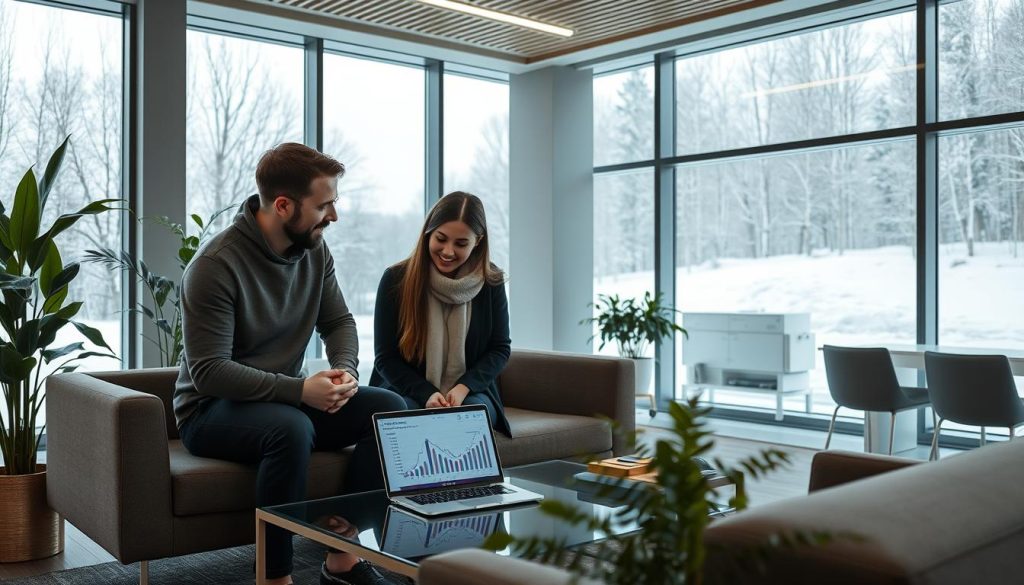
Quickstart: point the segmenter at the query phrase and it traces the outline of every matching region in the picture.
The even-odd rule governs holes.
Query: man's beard
[[[283,228],[285,233],[293,243],[293,247],[298,247],[304,249],[312,249],[316,247],[320,244],[322,237],[322,232],[320,236],[314,235],[315,230],[319,228],[325,228],[329,225],[330,221],[325,221],[303,232],[296,229],[295,225],[301,221],[301,213],[298,212],[296,216],[284,224]]]

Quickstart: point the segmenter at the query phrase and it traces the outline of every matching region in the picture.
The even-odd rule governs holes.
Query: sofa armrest
[[[598,585],[596,581],[589,579],[574,580],[571,574],[563,570],[515,558],[499,555],[479,549],[461,549],[427,558],[421,563],[418,573],[418,585],[518,585],[524,583],[539,585],[567,585],[574,583],[585,585]]]
[[[172,554],[172,498],[167,435],[164,408],[160,398],[103,381],[86,374],[74,373],[50,376],[47,381],[47,492],[50,505],[83,532],[123,563],[167,557]]]
[[[842,451],[820,451],[813,457],[808,491],[813,492],[857,480],[904,468],[920,462],[914,460],[896,457],[865,453]]]
[[[613,440],[613,453],[624,454],[628,447],[626,439],[620,433],[631,434],[635,429],[635,383],[634,364],[632,360],[614,357],[542,351],[513,350],[508,363],[500,378],[500,389],[504,406],[558,414],[608,417],[620,426]]]

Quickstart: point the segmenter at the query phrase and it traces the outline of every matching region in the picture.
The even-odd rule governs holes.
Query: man
[[[308,461],[312,450],[335,450],[355,444],[346,472],[345,491],[354,493],[383,486],[371,421],[372,413],[405,409],[403,398],[385,389],[357,386],[357,329],[337,283],[333,259],[323,240],[323,231],[336,221],[337,184],[345,169],[338,161],[301,144],[284,143],[263,154],[255,171],[259,193],[244,201],[232,225],[207,242],[185,270],[182,287],[184,357],[172,403],[183,444],[193,455],[257,464],[256,506],[264,506],[305,500]],[[330,553],[321,572],[321,583],[387,583],[369,563],[346,553]],[[267,527],[267,577],[273,585],[291,584],[292,560],[291,534],[274,527]],[[314,329],[321,335],[332,369],[301,378],[304,350]]]

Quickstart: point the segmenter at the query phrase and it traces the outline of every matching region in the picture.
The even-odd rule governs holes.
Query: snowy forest
[[[685,310],[810,310],[819,341],[913,341],[915,328],[916,147],[912,128],[916,122],[915,14],[908,12],[681,59],[676,62],[676,154],[696,154],[877,130],[907,128],[906,136],[884,141],[683,165],[676,169],[677,306]],[[17,180],[29,165],[40,164],[68,133],[72,144],[48,214],[77,210],[86,201],[121,194],[123,117],[122,24],[120,18],[0,0],[0,177],[6,187],[0,198],[8,206]],[[940,334],[946,340],[1000,347],[1024,347],[1024,316],[1017,310],[1024,274],[1024,127],[944,134],[939,140]],[[301,83],[281,82],[301,74],[300,66],[284,70],[258,50],[236,50],[237,43],[271,44],[190,31],[188,44],[187,145],[188,212],[206,216],[255,192],[253,172],[259,153],[277,142],[302,139]],[[363,354],[371,353],[372,309],[378,279],[386,266],[408,255],[423,219],[423,153],[398,160],[398,149],[378,148],[380,138],[352,132],[338,115],[335,92],[325,98],[325,134],[325,149],[349,169],[341,185],[341,222],[325,234],[337,260],[343,291],[360,324]],[[940,120],[1024,111],[1024,0],[964,0],[940,5]],[[595,291],[638,295],[653,285],[653,172],[645,170],[595,176]],[[595,165],[648,160],[653,156],[653,74],[648,67],[595,78]],[[487,203],[494,262],[508,268],[508,118],[506,109],[479,121],[475,148],[456,165],[446,151],[445,187],[478,193]],[[83,317],[109,323],[107,341],[116,342],[120,312],[120,281],[98,266],[86,264],[71,293],[86,302]],[[65,250],[121,246],[121,217],[112,213],[88,218],[60,236]],[[423,126],[410,123],[390,130],[410,144],[423,145]],[[375,92],[373,77],[343,84],[345,93]],[[347,114],[380,117],[382,130],[396,114],[382,101],[379,110]],[[423,115],[422,84],[411,83],[409,109]],[[373,61],[375,76],[409,67]],[[985,281],[990,301],[978,306],[976,283]],[[374,171],[389,162],[389,172]]]
[[[904,13],[678,60],[676,64],[676,154],[687,155],[905,127],[906,138],[680,165],[676,170],[676,306],[685,311],[809,311],[819,341],[835,343],[911,343],[915,340],[916,150],[914,135],[916,92],[915,14]],[[1024,319],[1016,308],[1024,285],[1024,127],[993,129],[939,137],[940,343],[1024,348]],[[940,120],[1024,111],[1024,0],[979,0],[944,3],[940,10]],[[595,291],[635,296],[653,287],[653,172],[649,169],[595,175]],[[648,160],[653,156],[653,70],[648,66],[595,79],[595,164],[602,165]],[[985,281],[990,301],[979,306],[976,286]]]

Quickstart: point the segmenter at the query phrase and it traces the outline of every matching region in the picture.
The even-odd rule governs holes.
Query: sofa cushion
[[[513,438],[509,438],[500,433],[494,433],[502,465],[507,467],[549,460],[604,453],[612,449],[612,434],[610,425],[607,421],[590,417],[548,413],[515,408],[506,408],[505,412],[510,424]]]
[[[169,458],[172,486],[173,513],[178,516],[237,511],[255,509],[255,493],[256,467],[248,465],[215,459],[197,457],[189,453],[179,440],[169,441]],[[311,457],[307,485],[307,494],[310,499],[329,497],[340,493],[349,449],[338,452],[314,452]]]

